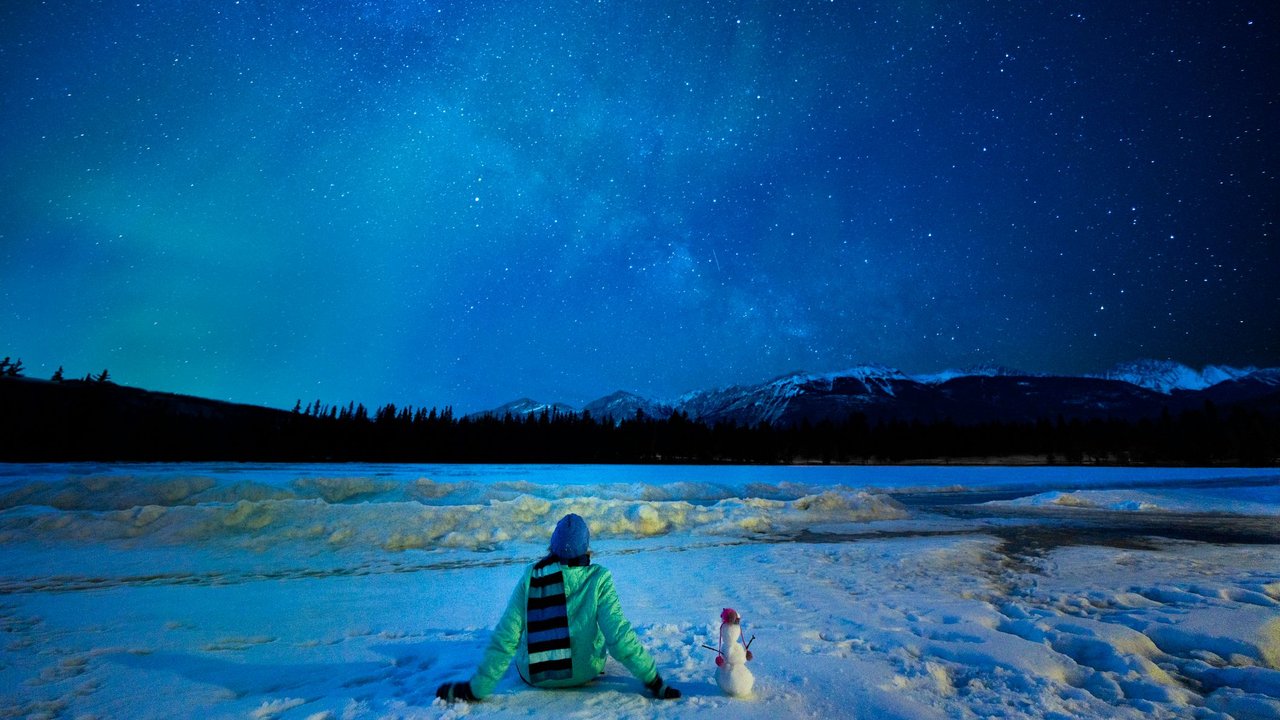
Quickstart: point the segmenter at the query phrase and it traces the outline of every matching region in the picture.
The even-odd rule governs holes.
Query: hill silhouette
[[[984,462],[1233,465],[1275,465],[1280,454],[1280,417],[1251,405],[1219,405],[1207,400],[1200,406],[1141,418],[1057,417],[960,423],[946,419],[928,422],[868,417],[856,412],[837,420],[779,425],[733,421],[703,422],[676,411],[665,417],[649,417],[642,411],[622,421],[548,408],[539,413],[455,418],[451,409],[384,406],[370,412],[362,405],[330,406],[317,401],[290,411],[122,386],[109,381],[105,372],[96,379],[52,381],[0,376],[0,461],[283,461],[673,463],[821,463]]]

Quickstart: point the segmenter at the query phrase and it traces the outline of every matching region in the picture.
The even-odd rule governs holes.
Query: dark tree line
[[[955,462],[1017,458],[1043,463],[1100,464],[1275,465],[1280,457],[1280,417],[1245,407],[1218,408],[1208,402],[1202,408],[1138,421],[1047,418],[1034,422],[994,422],[967,426],[951,422],[873,421],[862,415],[785,427],[766,424],[704,423],[678,413],[657,419],[639,414],[619,422],[583,414],[545,412],[525,417],[455,417],[451,409],[381,406],[371,412],[362,405],[296,404],[292,412],[140,390],[101,379],[58,382],[0,379],[0,461],[108,460],[224,460],[295,461],[653,463],[856,463]]]
[[[15,361],[11,361],[11,357],[7,356],[0,360],[0,377],[21,377],[24,369],[21,358]]]

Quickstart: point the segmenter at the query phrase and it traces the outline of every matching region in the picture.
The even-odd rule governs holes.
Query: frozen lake
[[[1044,487],[1133,486],[1145,484],[1225,480],[1267,480],[1280,483],[1280,470],[1273,468],[1179,468],[1123,467],[890,466],[794,465],[760,466],[618,465],[525,465],[389,464],[111,463],[0,464],[0,487],[89,476],[172,477],[207,477],[230,483],[245,481],[283,486],[303,477],[364,477],[408,484],[423,477],[441,482],[472,482],[482,484],[523,481],[539,485],[570,485],[581,486],[641,483],[653,485],[688,482],[715,484],[730,488],[743,488],[751,484],[797,483],[816,487],[842,485],[855,488],[920,489],[1015,487]]]

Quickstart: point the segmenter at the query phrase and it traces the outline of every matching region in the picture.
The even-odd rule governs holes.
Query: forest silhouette
[[[1280,455],[1280,418],[1248,406],[1217,407],[1209,401],[1197,408],[1140,419],[1041,418],[1033,422],[989,422],[974,424],[869,419],[857,412],[841,419],[793,425],[705,423],[678,412],[662,417],[595,418],[588,413],[543,412],[526,416],[457,417],[451,409],[382,406],[371,411],[355,402],[343,406],[299,401],[291,411],[137,389],[114,384],[107,370],[82,380],[62,380],[61,367],[54,380],[31,380],[14,373],[0,376],[0,461],[328,461],[504,463],[967,463],[1209,465],[1272,466]]]

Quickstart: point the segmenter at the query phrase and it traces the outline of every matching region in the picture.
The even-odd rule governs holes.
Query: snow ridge
[[[623,390],[619,390],[609,395],[591,402],[584,406],[582,411],[598,419],[612,419],[615,423],[634,418],[639,411],[649,418],[661,418],[669,416],[672,409],[670,405],[654,401],[637,394]]]
[[[755,386],[736,386],[715,390],[690,393],[679,400],[678,406],[695,418],[718,418],[730,416],[748,417],[754,422],[775,423],[786,416],[795,401],[806,396],[834,393],[839,385],[849,394],[869,399],[874,398],[895,397],[899,384],[915,382],[899,370],[878,364],[866,364],[828,373],[793,372]],[[852,389],[856,389],[859,384],[863,388],[862,392],[848,393]]]
[[[531,415],[539,415],[545,412],[556,414],[568,414],[578,412],[572,406],[562,403],[546,403],[527,398],[521,398],[491,410],[469,414],[468,418],[474,420],[490,417],[501,419],[505,418],[508,414],[518,419]]]
[[[1238,379],[1256,372],[1256,367],[1238,368],[1227,366],[1209,365],[1198,371],[1174,360],[1160,360],[1147,359],[1122,363],[1099,375],[1086,376],[1125,382],[1169,395],[1175,391],[1199,391],[1228,380]]]
[[[959,377],[1029,377],[1042,376],[1037,373],[1032,373],[993,364],[985,364],[956,370],[950,369],[936,373],[922,374],[911,376],[918,382],[929,385],[938,385]]]

